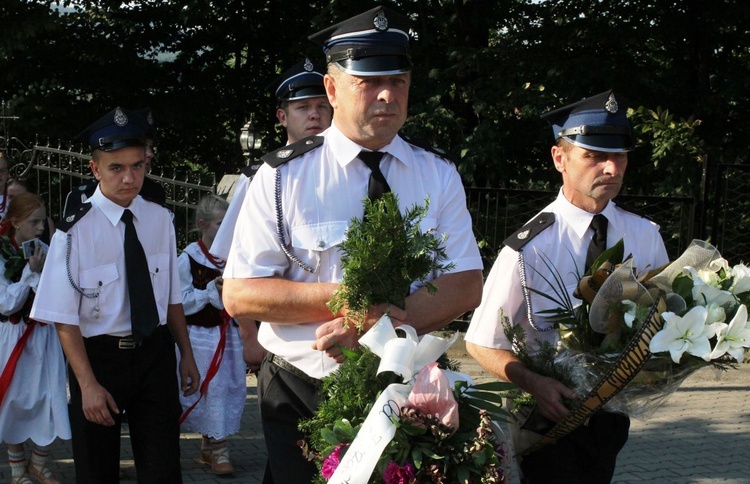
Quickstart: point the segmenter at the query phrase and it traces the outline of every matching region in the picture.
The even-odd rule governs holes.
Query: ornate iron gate
[[[28,187],[45,198],[49,216],[58,221],[62,214],[67,194],[83,181],[92,177],[89,163],[91,156],[77,152],[49,146],[35,145],[32,149],[18,150],[15,154],[15,163],[11,169],[11,176],[31,180],[33,184]],[[201,197],[215,193],[216,185],[215,175],[202,176],[191,173],[183,173],[179,174],[175,172],[170,175],[163,173],[146,175],[150,178],[158,182],[164,187],[168,207],[173,211],[177,239],[178,249],[184,248],[191,240],[191,224],[196,206]]]

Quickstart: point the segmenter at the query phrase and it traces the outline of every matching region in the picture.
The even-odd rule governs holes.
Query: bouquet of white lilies
[[[559,301],[559,308],[548,312],[556,322],[562,343],[556,348],[546,348],[546,354],[551,356],[554,375],[584,397],[570,404],[572,408],[569,417],[538,437],[530,439],[526,452],[555,441],[582,423],[599,408],[624,413],[632,417],[647,418],[695,371],[709,365],[724,371],[745,361],[746,349],[750,347],[750,330],[747,307],[750,302],[750,268],[742,264],[731,266],[711,244],[696,239],[676,261],[641,276],[636,275],[634,261],[630,260],[617,264],[609,263],[622,255],[622,241],[607,251],[598,262],[609,260],[582,278],[578,293],[585,302],[575,309],[567,298]],[[506,332],[513,340],[516,347],[524,348],[524,336],[506,326]],[[519,398],[527,407],[535,402]]]

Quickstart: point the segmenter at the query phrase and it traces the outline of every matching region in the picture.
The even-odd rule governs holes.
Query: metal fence
[[[36,145],[31,149],[19,153],[18,160],[11,169],[11,176],[26,179],[31,182],[30,189],[42,195],[45,199],[49,216],[57,221],[61,216],[68,193],[87,179],[92,177],[89,166],[90,156],[77,152],[49,146]],[[181,249],[196,238],[191,234],[191,226],[198,201],[205,195],[215,193],[216,185],[215,175],[203,175],[190,172],[174,172],[167,174],[162,172],[158,176],[152,173],[146,176],[161,184],[165,191],[168,208],[173,211],[178,248]]]
[[[486,270],[501,249],[503,240],[523,225],[557,197],[557,192],[504,189],[467,188],[467,204],[472,217],[475,232],[485,264]],[[695,202],[693,198],[675,197],[619,196],[615,202],[627,209],[644,215],[660,225],[661,229],[670,258],[675,258],[681,254],[693,238],[695,231],[694,222]]]
[[[710,229],[710,240],[719,250],[724,258],[734,265],[741,262],[750,263],[750,238],[748,234],[750,227],[750,196],[748,196],[748,187],[750,187],[750,165],[741,165],[719,164],[715,179],[715,197],[711,206]]]

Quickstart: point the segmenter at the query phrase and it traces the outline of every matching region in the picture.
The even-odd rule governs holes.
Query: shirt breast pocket
[[[292,228],[291,233],[292,245],[294,248],[294,255],[298,257],[302,262],[314,268],[319,262],[321,266],[325,266],[329,263],[325,256],[326,251],[339,245],[345,239],[348,226],[348,221],[332,221],[324,223],[309,224]]]
[[[160,322],[166,320],[166,309],[168,305],[171,286],[170,259],[169,254],[157,254],[148,256],[148,264],[154,293],[159,315]]]
[[[81,302],[82,314],[93,314],[98,313],[104,315],[114,314],[120,311],[122,305],[113,303],[121,298],[120,286],[118,283],[119,276],[116,264],[112,263],[79,272],[79,282],[84,295]]]

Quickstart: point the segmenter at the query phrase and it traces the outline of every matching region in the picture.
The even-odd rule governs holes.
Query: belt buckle
[[[125,337],[118,340],[118,349],[129,350],[137,348],[141,343],[136,341],[131,337]]]

